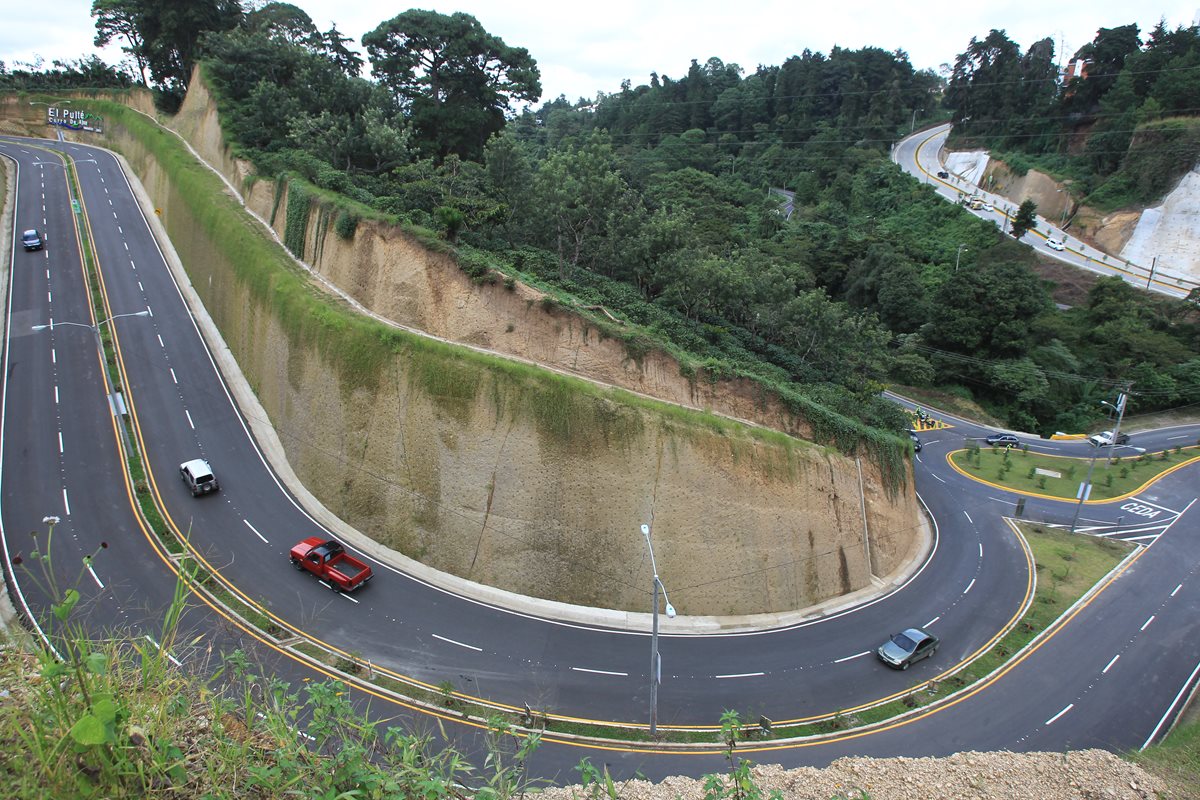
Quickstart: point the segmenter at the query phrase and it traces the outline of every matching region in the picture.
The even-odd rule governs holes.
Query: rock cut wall
[[[877,468],[826,448],[677,410],[522,366],[403,336],[389,338],[390,354],[367,375],[356,374],[327,341],[303,337],[246,270],[288,267],[246,263],[225,236],[213,235],[212,208],[179,191],[177,178],[140,139],[144,132],[112,128],[107,143],[125,155],[154,201],[194,286],[275,426],[295,472],[324,504],[369,537],[447,573],[519,593],[577,604],[641,611],[647,605],[650,570],[638,525],[652,523],[659,571],[670,583],[673,603],[688,615],[739,615],[797,609],[868,586],[915,557],[919,539],[919,513],[912,491],[886,492]],[[563,310],[542,311],[530,289],[475,286],[445,257],[425,251],[399,231],[368,223],[349,241],[326,236],[313,267],[377,312],[440,335],[511,352],[497,343],[518,342],[517,353],[623,386],[622,375],[654,395],[691,404],[706,398],[739,416],[762,417],[767,406],[753,392],[690,384],[671,359],[655,354],[638,363]],[[196,81],[178,119],[192,145],[246,193],[248,205],[265,219],[281,218],[271,182],[247,180],[248,168],[224,154],[214,112]],[[232,199],[221,198],[226,224],[254,226]],[[779,428],[799,430],[797,422],[780,416]],[[329,297],[330,315],[349,313]]]

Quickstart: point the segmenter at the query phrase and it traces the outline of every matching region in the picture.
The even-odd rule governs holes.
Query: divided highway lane
[[[171,596],[174,580],[148,547],[132,511],[94,333],[64,166],[57,156],[32,142],[0,140],[0,155],[11,162],[16,180],[14,232],[37,226],[47,242],[43,251],[23,252],[18,243],[12,253],[6,308],[7,334],[4,347],[3,417],[0,429],[0,520],[6,572],[15,604],[33,611],[32,618],[46,618],[47,606],[69,588],[77,588],[83,597],[75,613],[96,630],[127,628],[155,637],[161,625],[160,610]],[[62,582],[52,594],[33,552],[50,553],[52,570]],[[46,517],[58,517],[52,540],[47,535]],[[98,553],[90,568],[82,569],[83,558]]]
[[[646,636],[564,625],[497,611],[386,571],[354,601],[336,596],[286,567],[285,552],[292,542],[316,527],[281,491],[254,448],[164,267],[154,261],[156,249],[116,166],[104,152],[77,148],[93,159],[81,165],[81,179],[113,312],[148,306],[155,316],[118,321],[123,364],[158,487],[175,521],[194,519],[193,538],[239,586],[249,587],[279,612],[325,636],[437,683],[457,673],[459,688],[513,702],[607,718],[644,719]],[[660,720],[711,724],[721,708],[781,708],[803,716],[823,691],[848,693],[834,697],[875,697],[933,675],[948,662],[947,651],[904,674],[887,671],[868,654],[884,633],[903,625],[925,623],[966,652],[985,639],[979,619],[1005,618],[1019,564],[1013,537],[975,511],[990,502],[934,478],[938,450],[953,444],[949,435],[923,453],[916,481],[942,526],[936,556],[905,591],[839,618],[785,632],[725,637],[663,637],[665,675],[672,676],[672,664],[705,666],[667,679],[660,695]],[[1060,698],[1084,697],[1095,675],[1079,670],[1040,687],[1033,703],[1022,681],[1003,677],[979,696],[932,715],[903,722],[891,730],[815,746],[762,750],[756,760],[819,764],[849,753],[917,755],[950,752],[988,742],[1078,741],[1100,725],[1077,705],[1049,724],[1045,710]],[[1112,710],[1163,707],[1179,692],[1176,683],[1189,658],[1155,627],[1173,608],[1139,631],[1145,644],[1160,642],[1159,664],[1146,665],[1119,641],[1131,639],[1127,620],[1117,620],[1111,642],[1096,634],[1111,618],[1097,618],[1108,606],[1097,600],[1067,630],[1122,654],[1116,663],[1151,676],[1134,699],[1115,698]],[[1169,575],[1150,559],[1160,543],[1101,596],[1135,616],[1149,617],[1127,578],[1145,575],[1147,585],[1180,587],[1170,601],[1190,602],[1190,577]],[[608,753],[620,775],[716,771],[724,764],[719,755],[686,757]],[[211,458],[226,486],[218,496],[193,500],[176,479],[177,464],[197,449]],[[535,772],[567,778],[586,750],[550,744],[535,758]],[[1062,672],[1049,643],[1018,668]],[[9,445],[6,440],[3,479],[5,532],[9,535]],[[143,567],[122,578],[128,584],[155,575]],[[1168,603],[1139,585],[1155,608]],[[147,603],[162,594],[145,585]],[[1167,567],[1189,563],[1177,554]],[[581,672],[606,663],[615,669]],[[991,716],[981,725],[980,708]]]
[[[0,539],[10,594],[29,619],[50,619],[49,607],[67,588],[78,588],[82,597],[72,618],[98,634],[114,630],[141,637],[149,648],[161,648],[163,615],[177,582],[134,514],[134,501],[123,479],[118,432],[109,409],[99,357],[91,325],[83,268],[70,207],[64,169],[54,154],[41,149],[39,143],[0,139],[0,156],[12,162],[16,179],[15,231],[38,226],[47,240],[47,250],[24,253],[15,237],[6,305],[3,400],[0,433]],[[246,650],[257,673],[283,678],[299,688],[316,673],[276,650],[260,645],[214,611],[195,608],[185,613],[167,657],[206,673],[222,666],[213,654]],[[461,751],[481,756],[483,746],[477,729],[455,726],[455,744]],[[438,732],[420,715],[389,705],[385,716],[436,736]],[[52,553],[51,569],[60,583],[56,592],[47,594],[43,571],[32,554],[36,550]],[[43,517],[59,517],[49,548]],[[98,553],[90,569],[81,569],[82,558]],[[31,326],[47,324],[53,319],[56,327],[34,332]],[[143,319],[117,320],[117,326],[140,324]]]
[[[275,482],[233,405],[115,161],[105,152],[68,144],[68,151],[80,160],[80,181],[112,310],[151,309],[153,317],[128,320],[121,330],[121,355],[139,432],[159,491],[172,519],[232,582],[290,622],[330,642],[435,685],[448,680],[464,693],[585,717],[645,720],[647,635],[553,623],[484,606],[384,570],[367,589],[351,598],[337,596],[287,567],[286,552],[294,542],[318,528]],[[979,537],[942,537],[937,558],[902,592],[841,617],[784,631],[742,636],[663,636],[664,679],[658,704],[663,724],[714,724],[723,709],[752,707],[778,720],[834,711],[901,691],[951,665],[953,657],[975,651],[1018,610],[1024,591],[1025,564],[1010,535],[994,528],[984,534],[1010,543],[981,551]],[[891,631],[928,622],[948,641],[939,657],[901,675],[878,665],[870,651]],[[193,500],[176,477],[178,463],[199,454],[211,460],[224,489],[217,495]]]

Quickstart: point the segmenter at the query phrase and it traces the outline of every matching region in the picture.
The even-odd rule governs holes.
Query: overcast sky
[[[759,64],[777,65],[806,48],[827,54],[834,45],[852,49],[869,46],[906,51],[915,67],[936,69],[965,49],[972,36],[983,38],[991,28],[1003,29],[1023,50],[1040,38],[1053,37],[1057,49],[1070,54],[1093,38],[1097,29],[1136,22],[1145,33],[1163,17],[1170,28],[1195,22],[1200,0],[1137,3],[1121,0],[1063,3],[1040,0],[979,0],[923,6],[914,3],[806,2],[802,0],[753,0],[744,4],[727,0],[607,0],[587,3],[568,0],[467,0],[427,2],[415,6],[448,14],[459,10],[474,15],[486,30],[513,46],[528,48],[541,69],[544,101],[564,94],[569,100],[619,91],[622,79],[647,84],[651,71],[674,78],[684,76],[692,59],[702,62],[714,56],[752,72]],[[90,0],[7,1],[0,26],[0,59],[12,70],[17,62],[73,60],[95,52]],[[358,44],[364,33],[409,8],[409,4],[357,3],[340,0],[293,0],[293,4],[305,10],[322,31],[334,24]],[[113,47],[99,54],[111,64],[122,60],[120,51]]]

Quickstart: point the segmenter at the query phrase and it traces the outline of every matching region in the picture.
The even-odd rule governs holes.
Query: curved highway
[[[107,543],[88,593],[96,623],[153,631],[176,581],[152,535],[143,530],[121,460],[121,430],[109,409],[80,256],[80,230],[90,237],[100,271],[104,329],[114,335],[131,442],[145,455],[148,485],[168,520],[225,579],[288,626],[435,688],[447,681],[464,694],[566,717],[645,723],[649,634],[511,611],[461,597],[380,563],[373,584],[352,597],[337,595],[287,566],[289,546],[322,528],[274,474],[234,401],[195,317],[190,312],[134,191],[110,152],[72,144],[0,138],[0,152],[14,164],[17,183],[12,233],[39,227],[48,241],[43,252],[13,251],[7,318],[0,497],[6,564],[20,600],[44,610],[46,600],[11,562],[46,516],[59,516],[53,552],[69,564]],[[716,634],[691,632],[686,617],[672,622],[659,642],[664,668],[657,709],[661,725],[713,726],[726,708],[779,722],[836,713],[897,695],[938,677],[1002,633],[1028,603],[1030,578],[1027,554],[1002,516],[1012,513],[1015,497],[960,476],[945,462],[945,453],[988,431],[956,419],[951,428],[929,435],[916,464],[917,487],[937,525],[929,559],[908,583],[870,602],[818,619],[767,630]],[[1180,522],[1192,509],[1195,467],[1170,475],[1142,499],[1164,509],[1159,531],[1121,575],[1056,633],[978,691],[879,731],[850,734],[838,740],[765,745],[755,760],[820,765],[844,754],[937,755],[968,749],[1062,749],[1087,743],[1114,748],[1139,747],[1177,707],[1174,703],[1200,658],[1200,647],[1178,633],[1193,624],[1200,591],[1190,566],[1199,562]],[[571,767],[586,755],[611,764],[619,776],[711,772],[724,766],[719,751],[688,755],[608,748],[591,750],[547,734],[534,762],[538,772],[572,781]],[[872,653],[888,632],[925,625],[944,640],[938,655],[904,672],[889,671]],[[181,460],[207,457],[222,482],[221,493],[193,499],[177,477]],[[241,643],[247,638],[216,612],[193,613],[193,623],[216,641]],[[1034,499],[1026,505],[1025,516],[1070,521],[1073,505]],[[1088,504],[1085,522],[1098,531],[1119,521],[1120,508]],[[60,152],[75,162],[81,212],[74,216]],[[269,643],[259,648],[286,675],[305,671]],[[1133,443],[1152,448],[1168,433],[1138,433]],[[1085,443],[1052,443],[1065,452],[1084,452]]]
[[[1020,241],[1038,250],[1040,254],[1101,275],[1117,275],[1133,285],[1176,297],[1184,297],[1200,284],[1193,278],[1162,269],[1155,269],[1123,260],[1119,256],[1107,253],[1070,235],[1065,229],[1038,215],[1035,227],[1023,235]],[[989,193],[962,177],[946,172],[941,161],[941,153],[951,128],[950,124],[942,124],[913,134],[898,142],[892,152],[892,160],[904,170],[922,182],[932,186],[938,195],[950,202],[958,203],[964,196],[976,195],[991,206],[992,210],[966,208],[967,212],[992,222],[1003,230],[1007,230],[1016,214],[1018,204],[1001,195]],[[1061,242],[1062,250],[1050,245]]]

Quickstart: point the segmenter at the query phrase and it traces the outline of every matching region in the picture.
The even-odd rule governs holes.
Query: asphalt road
[[[119,452],[120,430],[109,412],[79,255],[78,225],[89,230],[102,275],[105,327],[115,333],[131,438],[146,458],[149,483],[171,523],[234,588],[270,609],[282,623],[434,687],[447,680],[462,691],[494,702],[586,719],[646,722],[649,634],[529,615],[464,598],[383,565],[367,589],[350,597],[335,594],[286,563],[291,544],[322,529],[274,475],[234,401],[205,341],[166,264],[134,193],[112,155],[93,147],[0,139],[0,151],[18,168],[14,233],[36,226],[47,236],[45,252],[14,251],[8,304],[0,488],[6,567],[47,515],[59,516],[53,548],[55,563],[72,564],[107,542],[86,585],[91,625],[153,631],[176,583],[160,548],[138,522]],[[660,725],[714,725],[725,708],[782,721],[838,712],[894,696],[937,677],[993,639],[1020,613],[1032,580],[1025,551],[1002,517],[1013,512],[1015,496],[964,478],[947,465],[944,454],[988,430],[954,419],[954,427],[929,435],[915,465],[915,482],[937,528],[929,559],[911,580],[882,597],[826,617],[770,630],[717,634],[689,632],[685,617],[660,639],[664,673],[658,703]],[[1158,729],[1200,659],[1190,632],[1200,591],[1192,573],[1198,560],[1184,531],[1194,527],[1195,467],[1175,473],[1139,499],[1162,513],[1137,525],[1143,551],[1123,573],[1037,649],[967,697],[873,733],[751,750],[756,760],[819,765],[845,754],[938,755],[966,749],[1062,749],[1088,742],[1114,748],[1137,747]],[[619,776],[710,772],[724,767],[722,755],[632,752],[580,747],[550,734],[532,763],[535,772],[570,781],[579,758],[610,763]],[[937,656],[900,673],[880,665],[871,652],[891,631],[925,625],[945,642]],[[220,494],[192,499],[177,476],[180,461],[207,457],[222,483]],[[213,642],[246,644],[247,636],[219,613],[198,607],[188,619]],[[1121,519],[1128,535],[1131,523],[1118,504],[1087,505],[1085,521],[1097,535]],[[81,194],[80,214],[73,217],[62,164],[52,149],[75,159]],[[46,596],[23,570],[13,570],[21,600],[44,612]],[[1030,501],[1025,516],[1069,521],[1072,504]],[[306,675],[306,669],[268,645],[255,648],[284,675]],[[1198,430],[1135,433],[1134,444],[1150,448]],[[449,735],[471,751],[479,747],[478,730],[450,722]],[[372,712],[388,718],[398,710],[374,698]],[[1082,453],[1085,443],[1032,443]]]
[[[1181,275],[1126,261],[1115,254],[1106,253],[1078,239],[1053,221],[1037,216],[1037,225],[1021,237],[1020,241],[1038,250],[1040,254],[1101,275],[1117,275],[1133,285],[1176,297],[1184,297],[1198,285],[1194,278]],[[1009,230],[1019,205],[1002,196],[987,192],[959,176],[949,173],[945,179],[938,176],[945,171],[939,156],[952,126],[944,124],[915,133],[898,142],[892,152],[892,158],[903,170],[934,189],[938,195],[950,202],[958,202],[963,196],[979,196],[992,206],[993,210],[966,208],[967,212],[991,221],[1003,230]],[[1062,250],[1051,247],[1050,242],[1062,243]]]

